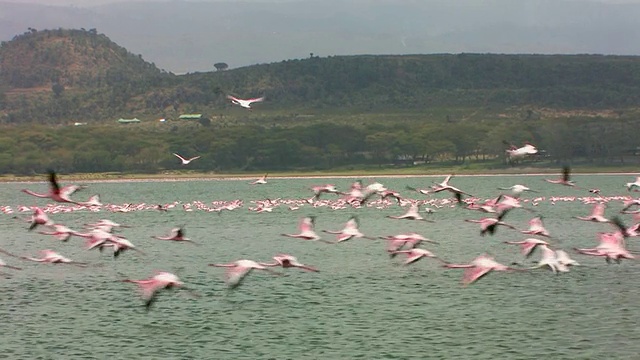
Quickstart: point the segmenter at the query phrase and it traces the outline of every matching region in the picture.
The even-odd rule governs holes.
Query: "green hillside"
[[[61,30],[27,31],[0,46],[0,173],[33,174],[52,167],[61,172],[158,172],[182,169],[172,151],[188,156],[203,155],[188,168],[199,171],[277,171],[385,168],[391,165],[430,168],[446,166],[498,169],[508,167],[504,160],[505,140],[518,145],[529,140],[545,152],[514,166],[558,166],[558,162],[585,163],[592,166],[636,164],[640,147],[640,57],[582,55],[566,56],[473,54],[447,55],[358,56],[313,57],[234,69],[182,75],[167,74],[93,30]],[[225,97],[230,94],[242,97],[266,96],[267,100],[250,111],[231,105]],[[141,122],[116,122],[120,119],[140,118]],[[179,119],[182,114],[202,114],[188,119]]]

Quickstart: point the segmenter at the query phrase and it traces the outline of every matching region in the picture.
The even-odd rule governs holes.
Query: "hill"
[[[450,113],[456,108],[485,109],[516,109],[541,112],[543,108],[566,110],[609,110],[619,112],[635,108],[640,101],[640,57],[627,56],[573,55],[510,55],[488,54],[388,55],[337,56],[322,58],[313,55],[305,59],[250,66],[231,70],[177,75],[160,70],[153,64],[119,46],[95,30],[31,30],[0,46],[0,114],[3,123],[58,123],[72,120],[95,122],[122,117],[174,117],[184,112],[246,116],[228,112],[229,104],[224,95],[232,94],[242,97],[265,95],[269,100],[260,106],[262,115],[275,119],[291,113],[346,111],[352,113],[422,112],[443,109]]]

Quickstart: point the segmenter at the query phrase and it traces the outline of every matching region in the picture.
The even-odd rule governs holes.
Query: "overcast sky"
[[[52,5],[92,6],[111,3],[124,2],[142,2],[175,1],[202,2],[215,2],[234,1],[232,0],[13,0],[14,2],[27,3],[32,3]],[[572,0],[570,1],[587,2],[616,3],[640,3],[640,0]],[[264,1],[266,0],[241,0],[247,2],[257,2]],[[304,0],[279,0],[282,1],[306,1]],[[275,0],[267,0],[271,2]],[[453,4],[456,0],[452,0]],[[520,0],[513,0],[518,1]]]

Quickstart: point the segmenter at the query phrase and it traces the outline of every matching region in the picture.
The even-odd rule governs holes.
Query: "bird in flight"
[[[251,104],[255,102],[260,102],[264,101],[265,98],[263,97],[247,99],[242,99],[234,97],[235,96],[228,95],[227,97],[232,103],[240,106],[247,109],[251,109]]]
[[[186,165],[195,160],[201,157],[202,156],[198,156],[192,157],[187,159],[176,153],[173,153],[173,155],[180,159],[182,163],[182,165]]]

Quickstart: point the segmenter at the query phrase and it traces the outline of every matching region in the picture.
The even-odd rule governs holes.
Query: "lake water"
[[[373,237],[415,231],[439,242],[423,246],[446,260],[463,264],[488,251],[503,265],[522,259],[518,247],[501,243],[528,237],[503,227],[493,236],[480,237],[479,226],[462,220],[484,218],[485,214],[446,205],[430,216],[436,223],[395,220],[384,217],[405,213],[399,206],[338,209],[306,205],[293,212],[284,204],[265,214],[248,211],[252,200],[310,198],[309,186],[332,183],[345,192],[355,179],[269,179],[268,185],[252,186],[245,180],[161,182],[93,183],[73,197],[84,199],[97,192],[105,204],[182,202],[170,211],[142,210],[127,213],[78,211],[50,214],[52,219],[75,229],[101,218],[132,226],[119,232],[146,253],[127,252],[114,261],[110,252],[84,251],[82,239],[72,238],[67,244],[25,229],[29,225],[13,216],[27,217],[30,213],[0,214],[0,247],[13,253],[36,256],[41,249],[53,249],[75,260],[98,265],[85,268],[27,262],[2,255],[7,264],[23,267],[23,271],[3,270],[13,276],[0,280],[3,334],[0,340],[0,359],[287,359],[638,359],[640,355],[639,265],[632,260],[609,266],[603,259],[575,254],[570,248],[596,246],[598,231],[613,231],[611,225],[582,222],[571,217],[590,213],[591,207],[581,201],[589,192],[546,183],[543,176],[455,177],[450,183],[480,198],[496,197],[499,187],[520,183],[541,191],[522,198],[544,197],[537,206],[524,204],[543,214],[546,227],[581,265],[559,275],[541,269],[528,272],[494,272],[467,287],[461,286],[462,270],[443,269],[437,261],[425,258],[409,266],[399,266],[404,259],[388,257],[384,241],[357,239],[334,245],[282,237],[280,233],[295,233],[300,217],[316,215],[316,230],[340,230],[351,215],[359,216],[362,232]],[[302,262],[320,269],[318,273],[276,268],[287,276],[274,276],[262,272],[252,273],[238,289],[228,290],[223,281],[224,269],[206,266],[210,263],[249,259],[267,261],[280,252],[292,254]],[[151,311],[146,312],[135,285],[116,281],[124,278],[145,279],[158,270],[174,272],[202,297],[194,298],[184,291],[163,291]],[[576,183],[586,189],[598,187],[605,196],[636,196],[623,186],[635,178],[631,175],[575,175]],[[0,206],[46,206],[47,201],[19,192],[23,188],[45,192],[46,183],[0,184]],[[364,180],[365,185],[376,180],[412,199],[447,199],[449,194],[426,196],[405,190],[405,185],[424,188],[443,177],[374,178]],[[243,199],[243,207],[224,212],[184,211],[181,204]],[[186,235],[203,246],[154,240],[151,235],[164,235],[178,225],[185,225]],[[515,208],[503,219],[524,230],[534,214]],[[615,216],[623,206],[621,199],[610,199],[606,216]],[[551,196],[576,196],[575,201],[551,201]],[[621,217],[629,225],[633,223],[630,214]],[[632,238],[628,247],[640,249]]]

